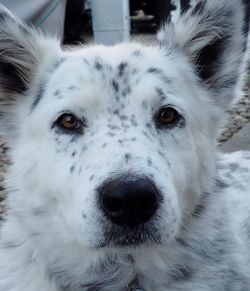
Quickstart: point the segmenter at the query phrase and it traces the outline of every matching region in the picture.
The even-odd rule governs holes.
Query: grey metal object
[[[130,25],[129,4],[128,0],[104,0],[91,0],[92,17],[93,27],[95,41],[98,43],[102,43],[106,45],[110,45],[121,42],[129,40],[130,34]]]
[[[31,0],[0,0],[0,3],[7,7],[10,11],[24,21],[32,24],[50,35],[56,35],[59,39],[63,39],[66,0],[41,0],[37,1]]]

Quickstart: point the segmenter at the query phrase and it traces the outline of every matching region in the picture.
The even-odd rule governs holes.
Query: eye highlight
[[[59,116],[54,125],[55,126],[59,129],[67,133],[82,133],[83,131],[83,124],[74,114],[70,113],[63,113],[63,114]]]
[[[168,106],[161,108],[156,115],[156,122],[158,127],[161,128],[171,128],[175,126],[183,126],[184,124],[184,119],[175,108]]]

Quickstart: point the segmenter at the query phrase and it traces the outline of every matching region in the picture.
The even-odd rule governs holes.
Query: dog
[[[250,289],[250,152],[223,154],[217,149],[217,139],[226,111],[230,106],[242,81],[247,50],[248,20],[244,13],[249,10],[249,1],[231,0],[199,1],[173,24],[167,22],[159,31],[157,44],[148,47],[137,43],[124,43],[108,47],[102,45],[84,46],[72,49],[61,48],[58,40],[45,35],[22,23],[1,5],[0,12],[0,105],[1,135],[8,141],[10,162],[5,183],[7,193],[7,210],[1,225],[0,248],[0,291],[212,291],[245,291]]]

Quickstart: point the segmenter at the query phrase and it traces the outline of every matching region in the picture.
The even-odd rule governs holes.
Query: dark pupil
[[[164,120],[170,120],[174,118],[174,113],[173,111],[168,109],[169,110],[163,110],[161,114],[161,118]]]
[[[65,122],[71,125],[75,123],[75,119],[71,116],[70,117],[69,115],[65,117]]]

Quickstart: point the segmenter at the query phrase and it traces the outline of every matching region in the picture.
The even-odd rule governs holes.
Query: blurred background
[[[188,9],[195,0],[0,0],[4,5],[25,22],[30,23],[44,31],[55,34],[66,44],[72,44],[89,41],[92,35],[96,42],[111,44],[130,39],[130,34],[147,33],[154,33],[158,27],[165,21],[174,21],[180,12]]]

